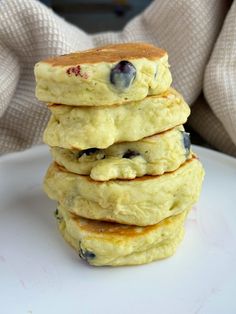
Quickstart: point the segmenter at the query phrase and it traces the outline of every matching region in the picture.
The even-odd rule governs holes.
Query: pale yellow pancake
[[[59,202],[63,207],[80,216],[92,219],[112,221],[127,224],[132,224],[142,226],[156,224],[167,217],[178,214],[186,210],[189,210],[198,199],[201,189],[204,172],[202,165],[198,159],[192,158],[175,171],[159,176],[145,176],[131,180],[113,180],[102,182],[98,182],[93,180],[88,176],[79,175],[68,172],[65,168],[54,163],[49,168],[45,177],[44,184],[44,189],[49,197]]]
[[[106,148],[117,142],[134,141],[156,134],[185,123],[190,113],[189,107],[185,102],[180,94],[173,89],[169,89],[168,91],[158,96],[150,96],[140,101],[128,103],[124,105],[105,107],[74,107],[58,105],[49,107],[52,113],[52,116],[44,133],[44,142],[49,145],[63,148],[83,150],[90,148]]]
[[[93,49],[50,58],[39,62],[35,66],[36,90],[36,97],[42,101],[77,106],[100,106],[118,104],[122,104],[126,102],[140,100],[149,95],[162,93],[170,87],[172,79],[169,69],[167,53],[163,50],[152,45],[144,43],[128,43],[124,44],[110,45]]]
[[[160,175],[166,172],[174,171],[191,156],[189,135],[185,132],[183,127],[179,126],[168,131],[134,142],[129,142],[117,143],[103,150],[94,148],[80,151],[76,150],[70,150],[57,147],[50,148],[54,161],[63,166],[69,171],[77,174],[88,175],[94,180],[99,181],[106,181],[112,179],[131,179],[145,175]]]
[[[131,226],[85,219],[71,213],[66,210],[60,209],[57,213],[58,222],[60,231],[67,242],[78,252],[80,257],[90,264],[96,266],[103,266],[108,265],[112,266],[133,265],[149,263],[155,260],[166,258],[174,254],[178,245],[183,238],[184,230],[183,224],[186,216],[186,211],[180,214],[166,219],[156,225],[144,227]]]

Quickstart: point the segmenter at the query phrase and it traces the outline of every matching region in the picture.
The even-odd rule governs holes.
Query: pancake
[[[110,221],[141,226],[155,224],[168,217],[190,209],[198,199],[200,193],[204,172],[201,164],[198,159],[192,158],[175,171],[159,176],[145,176],[131,180],[113,180],[102,182],[93,181],[90,177],[71,173],[64,168],[54,163],[50,166],[45,177],[44,184],[44,190],[50,198],[59,202],[63,207],[80,216],[92,219]]]
[[[105,107],[74,107],[58,105],[54,105],[49,107],[52,113],[52,116],[44,133],[44,142],[49,145],[70,149],[75,149],[82,150],[90,148],[98,148],[103,149],[108,147],[117,142],[132,141],[137,141],[143,138],[156,134],[185,123],[190,113],[190,109],[183,99],[182,96],[173,89],[169,89],[168,91],[158,96],[150,96],[141,101],[128,103],[124,105]]]
[[[142,227],[130,226],[85,219],[75,215],[65,210],[60,209],[57,214],[59,229],[65,240],[78,252],[80,257],[90,264],[96,266],[101,266],[108,265],[112,266],[133,265],[149,263],[155,260],[166,258],[174,254],[177,246],[183,238],[184,230],[183,224],[186,216],[186,211],[180,214],[166,219],[158,224],[152,226]]]
[[[46,60],[39,62],[35,65],[36,91],[36,97],[42,101],[77,106],[100,106],[117,104],[121,104],[126,102],[140,100],[149,95],[161,93],[168,89],[171,84],[172,79],[169,69],[167,53],[163,50],[152,45],[143,43],[128,43],[122,44],[110,45],[93,49],[50,58]]]
[[[184,162],[191,157],[189,136],[181,126],[159,134],[134,142],[126,142],[114,144],[106,149],[103,150],[94,148],[80,151],[76,150],[70,150],[57,147],[51,148],[52,157],[58,164],[64,166],[68,171],[79,174],[88,175],[94,180],[99,181],[106,181],[112,179],[131,179],[145,175],[160,175],[166,172],[174,171]]]

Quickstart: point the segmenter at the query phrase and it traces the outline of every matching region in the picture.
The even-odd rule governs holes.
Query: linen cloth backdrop
[[[42,142],[42,134],[49,117],[49,112],[45,105],[35,99],[35,83],[33,69],[36,62],[49,56],[67,53],[106,44],[133,41],[143,41],[151,43],[163,48],[168,51],[174,87],[181,92],[192,109],[192,113],[189,121],[191,126],[208,142],[223,152],[236,156],[236,1],[232,3],[224,0],[172,0],[168,1],[156,0],[141,14],[130,21],[121,32],[105,32],[93,35],[88,34],[59,17],[48,8],[36,0],[1,0],[0,5],[0,154],[20,150]]]

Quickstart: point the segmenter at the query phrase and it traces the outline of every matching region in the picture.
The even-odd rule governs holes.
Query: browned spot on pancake
[[[74,220],[78,225],[78,229],[79,228],[88,232],[99,234],[108,234],[109,236],[113,235],[128,236],[130,237],[135,236],[142,235],[152,231],[153,230],[157,230],[158,228],[162,228],[178,220],[180,215],[182,215],[182,214],[170,217],[163,220],[157,224],[151,225],[152,226],[140,227],[132,225],[126,225],[113,222],[109,222],[82,218],[76,214],[70,213],[70,218]]]
[[[52,103],[46,103],[47,107],[53,107],[60,106],[60,104]]]
[[[84,51],[81,51],[65,55],[53,57],[42,61],[42,62],[51,64],[53,66],[71,66],[81,64],[90,64],[102,62],[117,62],[123,60],[128,60],[142,58],[157,60],[166,55],[165,51],[159,48],[149,44],[143,43],[128,43],[124,44],[109,45],[105,46]]]
[[[52,167],[53,167],[59,171],[73,174],[75,173],[72,173],[65,168],[61,165],[60,165],[56,162],[54,161],[52,165]]]

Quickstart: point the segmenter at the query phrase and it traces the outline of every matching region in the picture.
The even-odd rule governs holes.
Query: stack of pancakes
[[[36,83],[36,94],[39,100],[46,102],[52,114],[44,135],[44,140],[50,147],[54,161],[48,169],[44,183],[45,190],[49,197],[59,202],[56,214],[60,230],[63,236],[79,253],[80,257],[92,265],[126,265],[146,263],[172,255],[183,236],[185,219],[188,212],[199,197],[204,173],[201,163],[191,151],[189,134],[185,132],[183,126],[191,111],[180,94],[170,86],[172,81],[166,52],[152,45],[141,43],[128,43],[108,46],[51,58],[36,64],[35,69]]]

